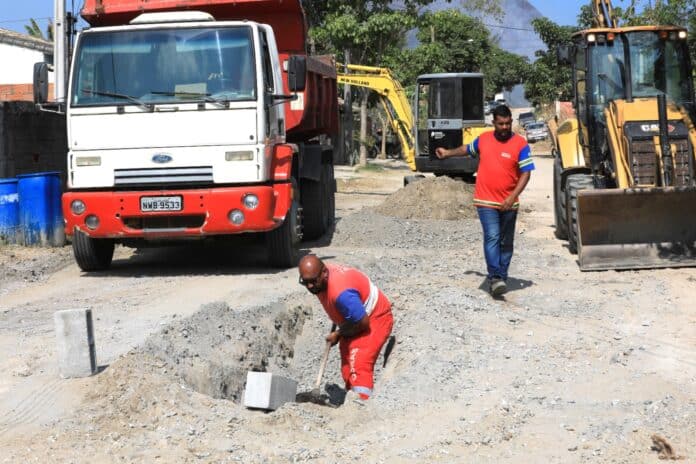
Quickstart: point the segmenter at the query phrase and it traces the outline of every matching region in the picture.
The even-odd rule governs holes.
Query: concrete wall
[[[33,101],[33,67],[35,63],[47,61],[47,56],[43,52],[12,44],[0,43],[0,61],[6,65],[0,66],[0,101],[15,101],[19,100],[28,101]],[[53,73],[49,73],[49,82],[53,83]],[[52,90],[50,95],[53,95]]]
[[[11,44],[0,43],[0,57],[4,64],[0,69],[0,84],[23,84],[32,83],[33,79],[33,65],[38,62],[43,62],[47,59],[43,52]],[[52,75],[49,75],[49,79],[52,83]]]
[[[65,186],[67,143],[65,123],[65,116],[37,111],[32,103],[24,102],[0,102],[0,178],[10,178],[20,174],[24,174],[51,171],[59,171]]]

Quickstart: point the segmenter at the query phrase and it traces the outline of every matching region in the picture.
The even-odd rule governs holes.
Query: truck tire
[[[81,231],[76,230],[72,240],[72,246],[75,259],[80,269],[87,272],[104,270],[109,268],[112,261],[115,245],[114,240],[110,239],[95,239],[91,238]]]
[[[568,237],[569,251],[573,254],[577,254],[578,250],[578,190],[589,189],[594,187],[592,176],[587,174],[574,174],[567,177],[565,193],[568,233]]]
[[[329,226],[330,216],[329,212],[331,205],[331,200],[328,195],[330,181],[328,177],[329,174],[326,168],[327,164],[323,163],[321,167],[320,179],[319,182],[307,179],[303,180],[301,187],[301,198],[303,213],[303,238],[306,240],[314,240],[319,238],[325,233]]]
[[[335,203],[336,183],[333,164],[330,162],[323,165],[326,171],[326,175],[327,181],[325,185],[326,191],[326,198],[328,198],[328,211],[327,230],[331,230],[335,223]]]
[[[298,199],[298,195],[293,195],[293,201],[281,226],[267,233],[267,244],[269,264],[274,267],[281,268],[290,268],[296,266],[300,257],[300,244],[302,240],[302,208]]]
[[[553,183],[554,190],[553,191],[554,195],[553,199],[554,203],[555,237],[561,240],[566,240],[568,237],[568,226],[566,210],[566,198],[561,185],[561,169],[560,157],[556,157],[554,162]]]

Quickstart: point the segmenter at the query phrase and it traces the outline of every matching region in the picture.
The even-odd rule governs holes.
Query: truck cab
[[[139,0],[101,2],[88,2],[81,13],[96,26],[78,33],[68,75],[64,108],[68,125],[67,190],[62,199],[67,235],[72,238],[76,260],[83,270],[102,270],[110,265],[115,243],[134,246],[246,233],[265,234],[271,264],[282,268],[296,265],[302,238],[318,238],[330,228],[334,210],[333,147],[325,141],[337,132],[338,106],[334,65],[305,54],[302,4],[292,1],[268,14],[269,1],[246,2],[242,8],[230,0],[187,0],[167,4],[167,11],[143,12]],[[256,16],[269,23],[238,18],[238,14],[251,19]],[[163,4],[151,4],[144,8],[159,9]],[[281,25],[297,18],[290,29]],[[45,82],[43,70],[36,82]],[[186,8],[200,5],[201,12]],[[34,93],[45,96],[45,88]]]

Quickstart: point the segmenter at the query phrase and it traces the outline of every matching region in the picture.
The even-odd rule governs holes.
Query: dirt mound
[[[145,345],[145,352],[164,361],[194,390],[215,398],[238,399],[243,389],[247,371],[269,371],[282,374],[287,372],[289,361],[293,358],[295,340],[311,310],[300,305],[288,306],[281,302],[276,302],[266,306],[248,309],[230,308],[224,301],[203,305],[200,311],[190,317],[164,328],[161,333],[151,337]]]
[[[410,184],[392,194],[380,205],[375,208],[377,212],[384,215],[406,219],[427,219],[458,220],[476,217],[476,211],[472,204],[474,186],[445,176],[427,178]]]

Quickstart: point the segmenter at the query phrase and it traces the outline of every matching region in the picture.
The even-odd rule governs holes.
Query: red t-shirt
[[[525,139],[519,135],[515,134],[505,142],[498,141],[494,135],[494,130],[482,134],[468,146],[469,155],[480,156],[473,202],[475,206],[499,209],[501,205],[514,190],[517,185],[521,173],[533,170],[534,166],[531,156],[531,151]],[[514,208],[519,207],[519,199],[515,199]]]

